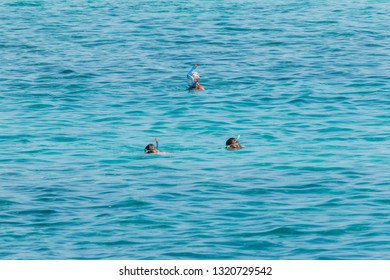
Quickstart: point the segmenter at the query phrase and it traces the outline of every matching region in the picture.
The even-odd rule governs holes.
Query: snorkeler
[[[226,142],[226,146],[224,147],[228,150],[239,150],[243,148],[238,141],[239,137],[240,139],[240,134],[237,138],[229,138]]]
[[[194,64],[194,65],[191,69],[187,74],[188,83],[189,89],[193,89],[204,90],[204,87],[199,83],[200,75],[197,71],[194,70],[199,66],[196,64]]]
[[[166,152],[160,152],[158,149],[158,138],[155,138],[156,145],[152,144],[149,144],[144,148],[144,152],[148,154],[169,154]]]
[[[149,144],[145,147],[144,152],[148,154],[157,154],[159,153],[158,146],[158,138],[155,138],[156,146],[153,144]]]
[[[159,153],[159,152],[154,144],[148,144],[145,148],[145,150],[144,148],[145,153],[150,154],[155,154]]]

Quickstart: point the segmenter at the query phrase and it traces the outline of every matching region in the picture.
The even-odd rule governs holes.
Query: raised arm
[[[199,65],[195,64],[193,66],[187,74],[187,78],[189,78],[193,79],[192,76],[192,74],[198,66]]]

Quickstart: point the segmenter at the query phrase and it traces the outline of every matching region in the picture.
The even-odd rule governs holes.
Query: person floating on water
[[[155,138],[156,145],[152,144],[148,144],[145,148],[145,150],[144,148],[145,153],[150,154],[157,154],[159,153],[158,146],[158,140],[159,139]]]
[[[145,153],[150,154],[158,154],[159,152],[154,144],[148,144],[145,148],[145,150],[144,148]]]
[[[167,154],[167,152],[160,152],[158,149],[158,138],[155,138],[156,145],[152,144],[149,144],[144,148],[144,152],[147,154]]]
[[[226,142],[226,146],[224,147],[228,150],[239,150],[243,148],[238,141],[238,140],[240,137],[240,135],[239,134],[237,138],[229,138]]]
[[[198,66],[197,64],[194,64],[190,71],[187,73],[187,77],[188,81],[189,89],[193,89],[204,90],[204,88],[201,84],[200,86],[199,78],[200,80],[200,74],[196,71],[195,71]]]

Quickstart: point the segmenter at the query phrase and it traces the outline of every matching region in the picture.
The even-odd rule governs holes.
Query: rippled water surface
[[[390,259],[390,63],[390,6],[388,1],[291,1],[245,1],[80,1],[18,1],[4,0],[0,5],[0,259]],[[193,63],[198,63],[205,92],[187,91],[185,76]],[[144,155],[143,148],[159,137],[160,150],[170,153],[166,155]],[[238,135],[245,150],[229,151],[224,149],[225,140]]]

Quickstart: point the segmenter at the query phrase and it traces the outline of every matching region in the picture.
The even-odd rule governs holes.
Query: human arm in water
[[[187,74],[187,79],[188,77],[190,87],[194,87],[196,83],[195,79],[194,81],[193,73],[198,66],[199,65],[195,64],[193,66]]]
[[[192,75],[195,70],[198,66],[197,64],[194,64],[192,68],[190,70],[187,75],[188,78],[192,77]]]

